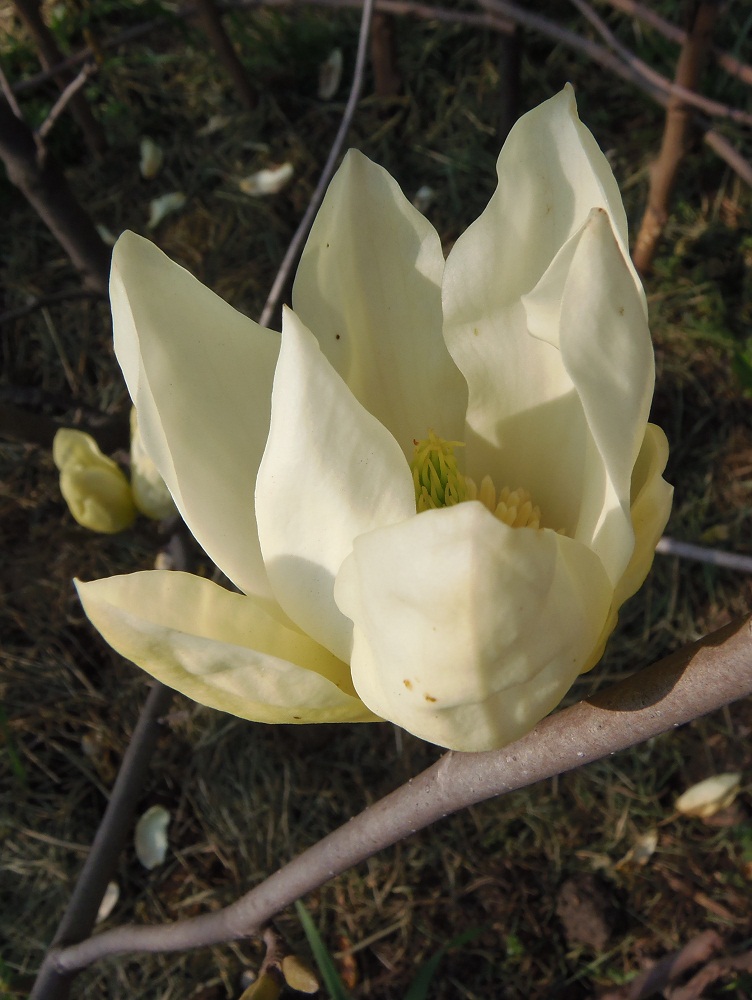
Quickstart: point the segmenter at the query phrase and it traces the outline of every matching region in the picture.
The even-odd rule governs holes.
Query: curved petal
[[[139,511],[146,516],[156,520],[162,520],[177,516],[177,509],[164,481],[144,445],[138,423],[136,407],[132,407],[130,418],[131,444],[130,457],[131,487],[135,504]]]
[[[662,478],[668,457],[668,443],[663,430],[653,424],[647,424],[641,449],[633,471],[631,494],[631,516],[634,532],[634,547],[630,561],[616,587],[608,619],[583,672],[595,666],[603,654],[608,639],[616,625],[620,608],[642,585],[652,565],[657,543],[668,521],[672,503],[673,487]]]
[[[594,209],[580,234],[562,292],[553,294],[562,303],[558,337],[562,360],[581,402],[589,436],[593,443],[579,488],[583,500],[572,536],[595,550],[615,586],[630,560],[634,544],[630,504],[632,473],[642,443],[654,386],[654,363],[652,343],[642,302],[612,231],[609,218],[603,209]],[[526,299],[530,327],[535,333],[534,312]],[[540,333],[557,330],[552,324]]]
[[[316,336],[325,355],[350,388],[360,403],[391,431],[407,456],[412,454],[412,440],[425,437],[429,428],[448,440],[462,435],[467,396],[466,383],[450,358],[442,337],[441,283],[444,263],[439,237],[427,220],[407,201],[393,177],[357,151],[351,149],[331,183],[304,250],[293,288],[293,309]]]
[[[255,599],[226,591],[210,581],[179,572],[150,571],[86,582],[75,581],[86,614],[110,646],[163,682],[202,704],[248,719],[267,723],[371,721],[374,717],[355,696],[347,666],[305,636],[282,625]]]
[[[253,508],[255,478],[268,433],[273,372],[279,348],[279,337],[234,310],[149,242],[131,233],[123,234],[115,247],[110,285],[116,353],[137,411],[143,441],[191,531],[214,561],[240,589],[266,598],[270,595],[260,551]]]
[[[530,335],[518,302],[536,286],[556,256],[581,229],[593,207],[604,207],[612,220],[621,250],[644,307],[644,293],[628,256],[626,220],[618,189],[609,165],[589,132],[578,119],[572,89],[567,86],[562,92],[521,118],[511,131],[496,165],[500,182],[486,209],[456,242],[447,259],[443,285],[444,332],[449,351],[468,382],[470,396],[467,419],[467,468],[488,466],[494,448],[501,443],[499,423],[502,418],[544,407],[551,409],[562,422],[570,418],[568,405],[559,405],[572,387],[557,350]]]
[[[296,624],[342,659],[349,660],[353,625],[335,604],[333,594],[334,578],[358,535],[415,515],[415,497],[411,472],[401,449],[388,430],[360,405],[320,350],[314,336],[289,309],[284,311],[281,349],[273,387],[271,426],[256,485],[256,512],[266,569],[277,601]]]
[[[449,748],[476,751],[500,747],[522,736],[558,703],[580,671],[603,627],[613,592],[597,557],[584,546],[552,531],[508,527],[495,519],[481,504],[472,502],[425,512],[407,522],[360,536],[336,579],[335,594],[339,606],[354,620],[354,643],[351,667],[357,693],[370,708],[420,737]]]

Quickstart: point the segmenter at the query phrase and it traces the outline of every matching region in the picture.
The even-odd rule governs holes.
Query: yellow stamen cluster
[[[497,518],[511,527],[541,528],[541,512],[539,507],[533,504],[529,491],[522,489],[512,490],[507,486],[498,494],[490,476],[484,476],[479,489],[474,480],[460,473],[453,449],[464,446],[462,442],[448,441],[437,436],[433,431],[429,431],[428,438],[414,442],[415,449],[411,466],[415,490],[417,512],[451,506],[465,501],[478,500]]]
[[[477,499],[500,520],[511,527],[523,527],[540,528],[541,514],[540,508],[532,503],[531,494],[527,490],[520,488],[513,490],[505,486],[498,495],[490,476],[486,475],[482,480],[479,489],[470,477],[464,477],[467,488],[466,500]]]
[[[417,511],[422,512],[426,510],[452,506],[466,499],[466,479],[459,471],[453,448],[463,446],[463,442],[447,441],[430,432],[428,438],[420,441],[414,441],[415,449],[411,465],[415,490]]]

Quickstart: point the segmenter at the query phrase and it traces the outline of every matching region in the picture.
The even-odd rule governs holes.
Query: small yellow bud
[[[110,459],[103,455],[93,438],[85,432],[63,428],[57,431],[53,443],[53,459],[60,472],[60,489],[74,519],[85,528],[102,533],[116,533],[126,529],[133,523],[136,512],[129,484],[122,470]]]

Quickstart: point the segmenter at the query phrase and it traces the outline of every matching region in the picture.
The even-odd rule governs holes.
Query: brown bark
[[[634,246],[633,259],[637,270],[644,275],[649,271],[660,238],[668,220],[670,200],[680,165],[686,153],[691,137],[692,109],[679,97],[673,94],[668,100],[663,138],[658,156],[651,166],[648,201]],[[696,90],[706,54],[709,48],[717,12],[717,4],[713,2],[701,2],[693,6],[693,17],[680,53],[675,76],[676,83],[691,90]]]
[[[257,98],[248,78],[246,71],[233,46],[224,28],[220,14],[212,0],[196,0],[197,16],[201,26],[230,78],[243,105],[249,110],[254,110],[257,104]]]
[[[0,157],[4,162],[9,179],[25,196],[61,245],[88,287],[107,295],[110,258],[110,251],[97,232],[94,225],[71,191],[62,171],[50,156],[39,148],[28,125],[14,115],[6,101],[0,98]]]
[[[38,0],[14,0],[14,6],[34,41],[41,64],[48,71],[62,62],[64,58],[57,45],[54,36],[42,18]],[[88,147],[99,158],[107,148],[105,136],[101,127],[94,117],[85,96],[81,91],[71,97],[69,104],[71,112],[81,129]],[[53,75],[56,83],[62,92],[72,80],[72,75],[64,70],[58,70]]]
[[[374,76],[376,96],[382,99],[395,98],[401,89],[401,79],[397,68],[396,49],[395,20],[393,16],[383,13],[375,13],[372,20],[371,35],[371,60]]]

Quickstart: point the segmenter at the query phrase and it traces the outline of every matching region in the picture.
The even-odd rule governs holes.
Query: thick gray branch
[[[443,817],[465,807],[584,765],[663,733],[752,692],[752,614],[671,655],[594,697],[548,717],[526,737],[499,751],[470,754],[448,752],[437,763],[327,836],[226,909],[189,920],[156,927],[123,926],[52,954],[49,959],[59,971],[74,971],[106,956],[124,952],[181,950],[246,937],[293,901],[361,861]]]

